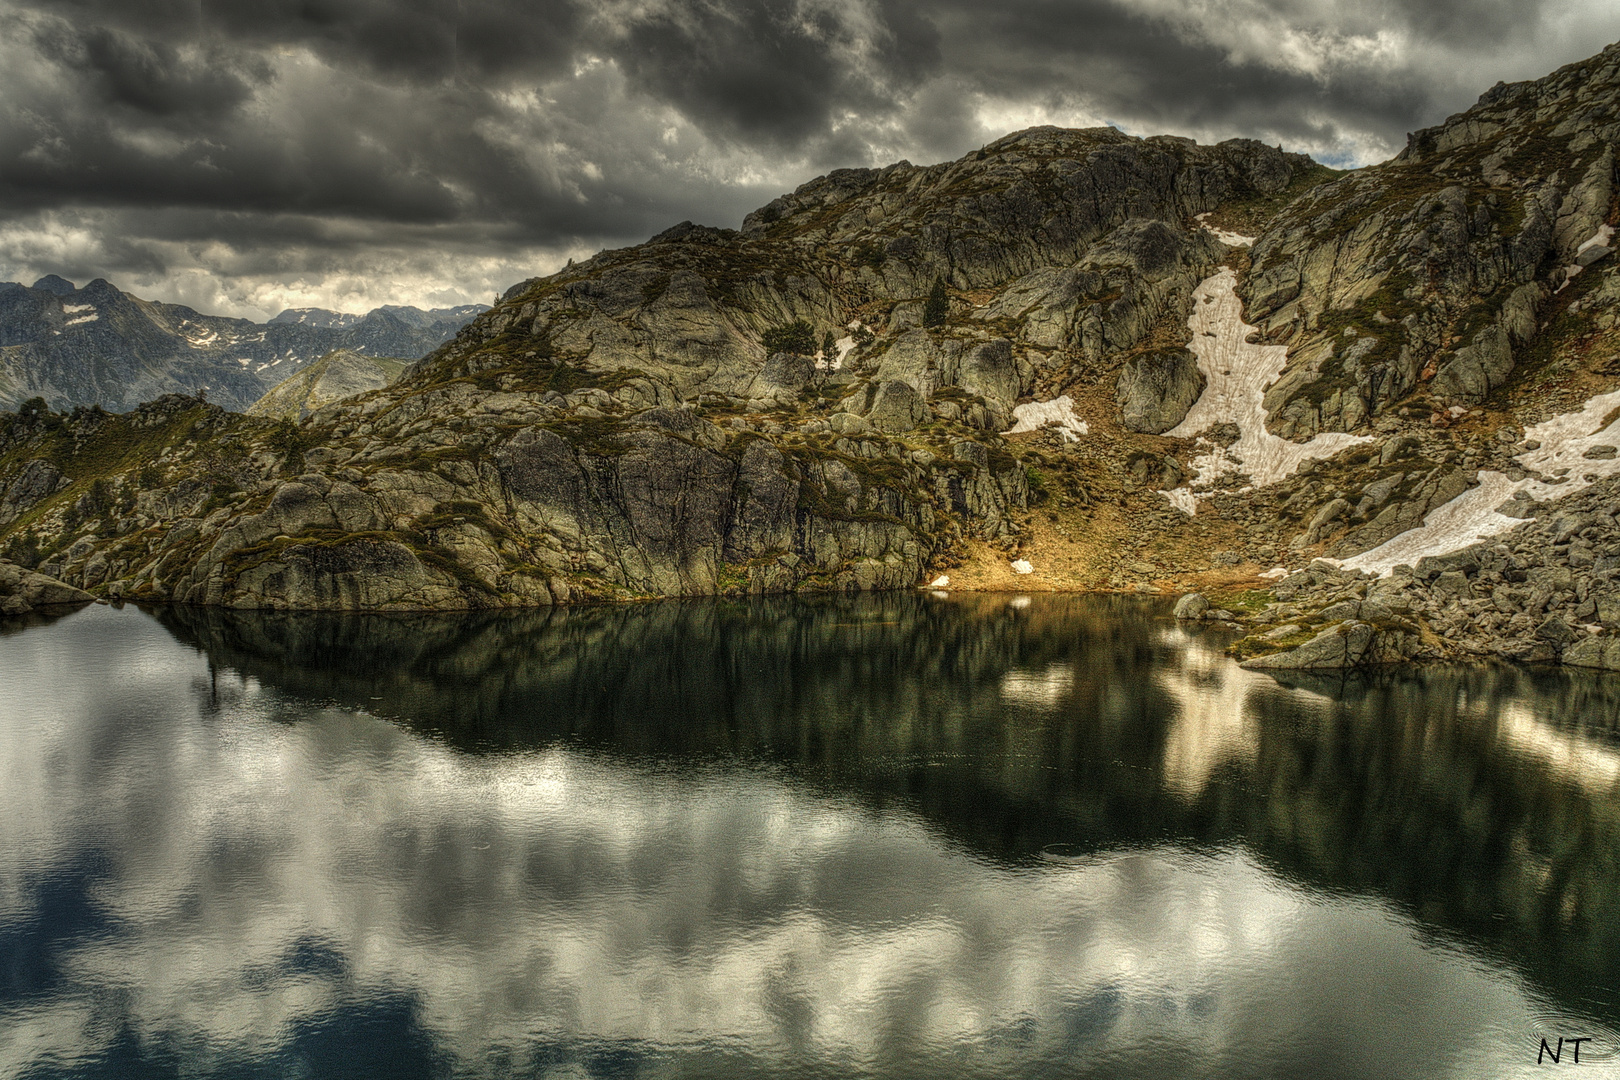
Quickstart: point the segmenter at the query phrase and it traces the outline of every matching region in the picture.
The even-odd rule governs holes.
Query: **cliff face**
[[[1526,539],[1567,495],[1620,472],[1620,427],[1604,403],[1620,384],[1620,260],[1611,256],[1620,114],[1620,46],[1542,80],[1489,91],[1475,108],[1423,133],[1395,161],[1344,175],[1251,141],[1210,146],[1103,131],[1022,131],[948,164],[833,172],[751,214],[737,231],[686,225],[513,288],[498,303],[388,385],[320,404],[300,420],[245,417],[172,396],[127,414],[15,415],[0,424],[0,540],[13,558],[100,593],[249,608],[497,608],[583,599],[911,587],[947,570],[958,586],[1046,588],[1253,586],[1232,620],[1254,623],[1258,653],[1340,625],[1301,601],[1283,602],[1258,571],[1327,555],[1349,562],[1282,589],[1330,612],[1371,592],[1364,576],[1502,534],[1503,541],[1438,591],[1422,576],[1394,603],[1405,655],[1484,651],[1535,658],[1609,654],[1582,642],[1620,627],[1620,609],[1588,600],[1607,591],[1608,511],[1561,539]],[[1541,568],[1547,589],[1500,591]],[[1556,567],[1592,556],[1572,577]]]

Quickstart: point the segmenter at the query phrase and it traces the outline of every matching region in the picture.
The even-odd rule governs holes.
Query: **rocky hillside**
[[[334,401],[384,387],[402,374],[412,361],[387,356],[370,356],[351,350],[336,350],[297,370],[268,391],[246,411],[255,416],[300,421],[321,407]]]
[[[390,387],[325,406],[297,425],[237,417],[188,399],[166,398],[127,415],[17,416],[6,430],[0,523],[19,558],[36,559],[70,581],[106,591],[203,603],[301,607],[447,607],[546,603],[588,596],[698,595],[727,590],[910,587],[980,539],[1015,554],[1033,480],[1046,487],[1001,434],[1030,392],[1180,345],[1194,287],[1228,251],[1195,217],[1219,207],[1278,195],[1323,173],[1306,159],[1247,142],[1204,148],[1181,139],[1132,139],[1116,132],[1040,129],[1009,137],[953,164],[831,174],[751,216],[741,233],[681,225],[635,248],[605,253],[550,278],[525,283]]]
[[[1620,141],[1620,95],[1613,49],[1537,82],[1496,86],[1469,111],[1409,137],[1407,149],[1386,165],[1351,173],[1290,204],[1257,240],[1243,290],[1250,317],[1269,341],[1290,346],[1289,369],[1265,395],[1272,431],[1295,438],[1321,431],[1354,431],[1397,406],[1479,406],[1507,382],[1522,358],[1536,355],[1544,331],[1573,329],[1551,325],[1576,299],[1565,295],[1583,269],[1607,257],[1613,235],[1616,143]]]
[[[322,405],[298,422],[235,416],[193,399],[170,396],[128,414],[17,414],[0,430],[0,535],[13,558],[100,593],[230,606],[327,609],[500,607],[599,598],[906,587],[1205,589],[1221,622],[1253,628],[1244,655],[1292,654],[1296,667],[1468,652],[1607,662],[1606,561],[1614,514],[1594,503],[1572,535],[1555,525],[1570,497],[1620,475],[1620,276],[1610,250],[1617,207],[1614,148],[1620,137],[1620,46],[1536,82],[1496,88],[1386,164],[1344,174],[1251,141],[1218,144],[1044,128],[1013,134],[953,163],[832,172],[750,214],[738,231],[687,225],[522,284],[391,384]],[[1475,549],[1471,573],[1422,560]]]
[[[482,306],[424,311],[390,306],[357,317],[310,309],[283,313],[266,324],[201,314],[187,307],[143,301],[98,278],[82,288],[53,274],[28,287],[0,282],[0,407],[11,407],[40,396],[54,409],[96,405],[117,412],[170,392],[201,394],[231,409],[245,409],[292,371],[338,348],[375,356],[419,358],[453,336]]]

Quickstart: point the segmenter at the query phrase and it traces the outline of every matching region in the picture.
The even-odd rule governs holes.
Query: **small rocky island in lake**
[[[833,171],[749,214],[739,230],[682,225],[514,287],[433,352],[408,366],[337,353],[245,414],[174,393],[121,412],[33,400],[0,420],[0,555],[95,596],[243,608],[377,610],[519,607],[593,600],[919,587],[1201,593],[1180,614],[1249,631],[1233,648],[1257,667],[1326,667],[1471,655],[1620,667],[1620,260],[1613,257],[1620,116],[1620,45],[1536,81],[1497,86],[1384,164],[1344,173],[1256,142],[1131,137],[1112,129],[1030,128],[947,164]]]

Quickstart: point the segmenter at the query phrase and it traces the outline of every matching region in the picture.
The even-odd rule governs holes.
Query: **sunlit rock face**
[[[499,1059],[523,1075],[605,1070],[600,1054],[729,1076],[822,1068],[862,1075],[1023,1075],[1098,1061],[1133,1076],[1174,1047],[1173,1075],[1221,1075],[1225,1063],[1293,1061],[1323,1037],[1347,1047],[1343,1075],[1372,1075],[1425,1037],[1452,1076],[1512,1053],[1566,993],[1614,971],[1613,884],[1602,865],[1558,845],[1559,830],[1612,838],[1616,755],[1601,729],[1558,723],[1561,714],[1613,718],[1616,698],[1604,682],[1473,673],[1362,684],[1279,685],[1220,658],[1216,640],[1172,628],[1141,604],[905,598],[736,607],[701,602],[504,620],[168,616],[173,634],[133,610],[95,609],[0,639],[5,685],[54,688],[0,699],[0,943],[25,963],[0,997],[8,1073],[57,1059],[82,1068],[134,1060],[124,1030],[207,1073],[233,1062],[330,1064],[324,1039],[349,1039],[404,1067],[426,1054],[477,1074]],[[1505,863],[1488,853],[1510,835],[1525,854]],[[1463,952],[1428,948],[1437,929]]]

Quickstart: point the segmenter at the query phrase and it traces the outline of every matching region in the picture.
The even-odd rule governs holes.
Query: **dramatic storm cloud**
[[[1608,0],[1435,0],[1403,5],[1377,0],[561,0],[0,0],[0,278],[104,276],[146,296],[261,317],[300,303],[359,310],[384,302],[443,304],[474,300],[601,247],[635,242],[683,218],[734,226],[746,211],[832,167],[946,159],[1030,124],[1115,125],[1131,133],[1263,138],[1340,165],[1372,163],[1395,152],[1409,129],[1437,122],[1498,80],[1536,77],[1620,38],[1620,11]]]

